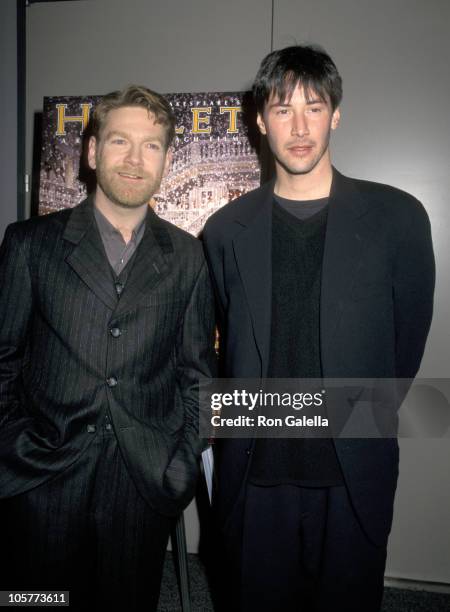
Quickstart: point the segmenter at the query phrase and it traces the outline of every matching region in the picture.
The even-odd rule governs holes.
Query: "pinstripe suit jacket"
[[[213,375],[215,360],[213,347],[214,325],[212,293],[200,243],[190,235],[161,219],[151,210],[147,216],[146,227],[121,297],[117,297],[111,272],[94,219],[92,202],[89,198],[75,208],[8,226],[0,252],[0,497],[10,497],[35,487],[75,462],[91,442],[109,409],[120,448],[130,474],[142,495],[155,510],[167,515],[178,513],[193,496],[203,442],[198,436],[198,380]]]

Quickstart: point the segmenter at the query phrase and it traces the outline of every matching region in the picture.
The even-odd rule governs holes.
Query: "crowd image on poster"
[[[160,216],[191,233],[197,235],[210,215],[224,204],[260,185],[260,168],[254,140],[249,133],[244,120],[243,93],[217,93],[178,93],[166,95],[176,117],[176,136],[173,148],[173,158],[170,170],[152,204]],[[83,178],[83,147],[85,134],[92,110],[99,97],[94,96],[44,97],[43,129],[39,191],[39,214],[46,214],[77,205],[87,194],[86,182]]]

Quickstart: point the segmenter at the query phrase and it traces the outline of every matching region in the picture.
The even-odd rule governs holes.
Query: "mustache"
[[[122,166],[117,166],[114,170],[118,173],[128,174],[131,175],[135,176],[138,178],[150,178],[150,175],[141,168],[137,167],[138,168],[132,167],[133,168]]]

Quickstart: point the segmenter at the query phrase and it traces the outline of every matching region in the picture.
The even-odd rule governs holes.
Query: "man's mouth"
[[[299,155],[308,153],[312,150],[313,146],[311,145],[293,145],[289,147],[288,146],[288,150],[295,154],[299,154]]]
[[[137,174],[130,173],[126,172],[118,172],[119,176],[131,180],[142,180],[143,177],[141,175]]]

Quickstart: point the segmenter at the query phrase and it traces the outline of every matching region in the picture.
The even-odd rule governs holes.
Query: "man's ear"
[[[166,155],[163,173],[163,177],[167,176],[169,172],[173,157],[173,148],[169,147],[166,153]]]
[[[336,108],[332,116],[331,129],[334,130],[338,127],[340,120],[340,109],[338,108]]]
[[[263,135],[266,135],[267,133],[266,128],[263,117],[262,117],[261,113],[258,113],[257,116],[257,124],[260,131]]]
[[[88,164],[91,169],[94,170],[96,169],[96,155],[97,141],[95,136],[91,136],[89,139],[88,148]]]

